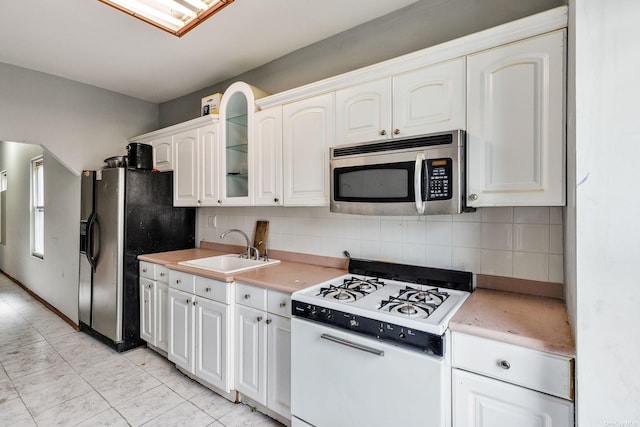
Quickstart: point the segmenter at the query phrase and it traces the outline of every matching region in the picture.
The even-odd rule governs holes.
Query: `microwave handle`
[[[424,153],[420,152],[416,156],[414,175],[414,183],[415,201],[416,207],[418,214],[423,214],[425,210],[425,203],[422,199],[422,165],[425,160]]]

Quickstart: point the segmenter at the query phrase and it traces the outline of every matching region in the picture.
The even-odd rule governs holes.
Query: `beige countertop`
[[[228,282],[233,281],[250,284],[287,293],[292,293],[296,291],[337,277],[346,273],[346,261],[331,259],[327,262],[327,257],[303,256],[293,256],[281,251],[272,251],[271,256],[275,259],[281,259],[281,263],[233,275],[226,275],[202,269],[180,265],[179,262],[194,259],[220,255],[228,253],[234,253],[234,248],[226,250],[211,244],[210,248],[198,248],[143,255],[138,256],[138,260],[164,265],[173,270],[181,271]]]
[[[575,347],[564,302],[556,298],[485,289],[476,289],[450,321],[449,326],[452,331],[461,332],[492,339],[542,351],[558,354],[569,357],[575,357]]]

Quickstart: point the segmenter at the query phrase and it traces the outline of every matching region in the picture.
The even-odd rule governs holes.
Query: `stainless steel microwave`
[[[461,213],[465,208],[465,131],[456,130],[407,138],[346,145],[330,148],[330,210],[334,212],[367,215],[395,216],[410,215],[431,215]]]

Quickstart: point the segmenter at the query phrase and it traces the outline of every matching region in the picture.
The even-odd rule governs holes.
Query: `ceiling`
[[[416,0],[237,0],[181,38],[176,37],[95,0],[2,0],[0,7],[0,62],[6,63],[66,78],[156,103],[167,101],[190,93],[243,73],[303,47],[416,2]]]

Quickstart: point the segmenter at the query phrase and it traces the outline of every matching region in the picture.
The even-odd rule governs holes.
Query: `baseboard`
[[[80,331],[80,326],[73,321],[61,312],[55,307],[42,298],[18,280],[13,277],[0,269],[0,273],[4,275],[17,285],[27,292],[27,293],[38,301],[77,331]]]

